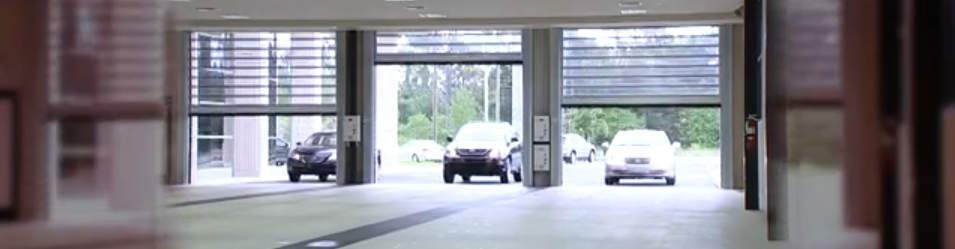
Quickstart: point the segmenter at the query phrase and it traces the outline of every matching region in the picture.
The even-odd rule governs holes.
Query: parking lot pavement
[[[677,157],[677,170],[678,174],[677,187],[718,188],[719,166],[719,157],[707,156],[687,156],[685,157]],[[443,184],[440,164],[435,163],[431,166],[418,164],[413,166],[401,165],[384,165],[382,171],[381,182],[389,184]],[[564,186],[604,186],[604,168],[602,162],[587,163],[583,162],[575,164],[564,164]],[[664,185],[663,180],[624,180],[620,186]],[[475,177],[471,180],[476,184],[496,183],[499,179],[495,177]]]
[[[709,188],[718,188],[720,172],[718,156],[683,156],[677,158],[677,186],[682,187]],[[383,165],[380,180],[383,184],[444,184],[442,180],[442,169],[440,163],[416,163],[412,164],[401,164]],[[231,168],[216,168],[197,170],[196,184],[214,184],[259,181],[283,181],[287,180],[284,167],[270,167],[262,171],[263,176],[255,179],[233,178]],[[580,162],[576,164],[564,164],[564,186],[604,186],[604,172],[603,163],[598,161],[593,163]],[[621,186],[664,185],[663,180],[625,180],[621,182]],[[498,182],[498,177],[473,177],[473,184],[493,184]],[[312,181],[312,176],[304,181]],[[460,182],[460,178],[456,179]]]

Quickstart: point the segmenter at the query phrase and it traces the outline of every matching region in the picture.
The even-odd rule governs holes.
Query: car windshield
[[[477,142],[498,142],[507,141],[507,135],[505,130],[497,127],[464,127],[459,131],[457,135],[454,139],[454,141]]]
[[[337,143],[336,138],[334,134],[314,134],[307,139],[303,144],[307,146],[335,146]]]
[[[668,138],[662,133],[647,133],[628,132],[624,133],[620,133],[615,136],[610,146],[668,146],[669,142]]]

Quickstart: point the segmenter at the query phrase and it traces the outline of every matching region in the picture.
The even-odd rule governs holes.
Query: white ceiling
[[[603,22],[614,23],[626,21],[677,20],[687,21],[697,19],[733,19],[732,11],[741,6],[741,0],[642,0],[638,9],[645,9],[648,13],[635,15],[621,15],[620,0],[417,0],[401,2],[390,2],[386,0],[171,0],[176,17],[188,26],[235,26],[245,24],[255,26],[331,24],[357,22],[362,26],[385,26],[413,24],[417,22],[442,23],[449,25],[465,22],[475,23],[488,22],[502,25],[540,22],[549,23],[572,23],[579,19],[583,23]],[[439,19],[419,17],[423,13],[442,14],[448,17]],[[247,16],[248,20],[225,20],[224,15]],[[407,10],[406,6],[423,6],[426,10],[418,11]],[[197,8],[216,8],[216,11],[198,11]]]

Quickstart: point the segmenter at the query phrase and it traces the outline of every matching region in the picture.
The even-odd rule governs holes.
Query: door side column
[[[377,172],[376,153],[374,132],[375,124],[375,108],[374,65],[376,49],[375,32],[367,31],[348,30],[338,31],[336,36],[337,50],[336,58],[337,62],[337,91],[338,141],[338,169],[336,179],[339,185],[375,183]],[[349,117],[358,117],[360,138],[357,142],[345,141],[346,121]]]
[[[546,187],[562,185],[561,135],[562,58],[562,30],[554,28],[548,29],[526,29],[523,33],[523,80],[522,85],[523,101],[523,127],[514,127],[523,130],[523,174],[527,180],[524,185],[530,187]],[[545,122],[550,130],[547,141],[541,141],[534,138],[535,128],[539,123],[535,118],[547,118]],[[545,150],[549,153],[546,158],[541,158],[540,153],[534,150]],[[538,164],[545,159],[549,165],[543,168]]]

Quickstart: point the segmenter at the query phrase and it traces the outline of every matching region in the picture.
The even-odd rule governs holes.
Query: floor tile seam
[[[437,207],[379,222],[357,227],[326,235],[306,240],[293,244],[281,247],[278,249],[289,249],[308,248],[309,243],[321,242],[324,240],[331,240],[337,237],[343,237],[346,241],[340,243],[335,239],[336,245],[323,248],[341,248],[411,228],[446,218],[464,210],[495,203],[503,197],[497,196],[497,197],[479,200],[472,200],[454,204],[450,204]],[[507,193],[502,201],[521,197],[542,190],[534,188],[525,188],[515,193]],[[355,233],[360,231],[374,233],[373,235],[363,236],[356,238],[350,233]],[[488,201],[493,203],[481,203]]]
[[[325,186],[310,188],[281,191],[266,192],[262,193],[239,195],[227,196],[215,198],[194,200],[166,204],[166,207],[171,208],[179,208],[215,204],[219,204],[242,200],[246,200],[267,197],[289,195],[301,193],[304,193],[342,188],[346,186],[329,185],[331,186]]]

